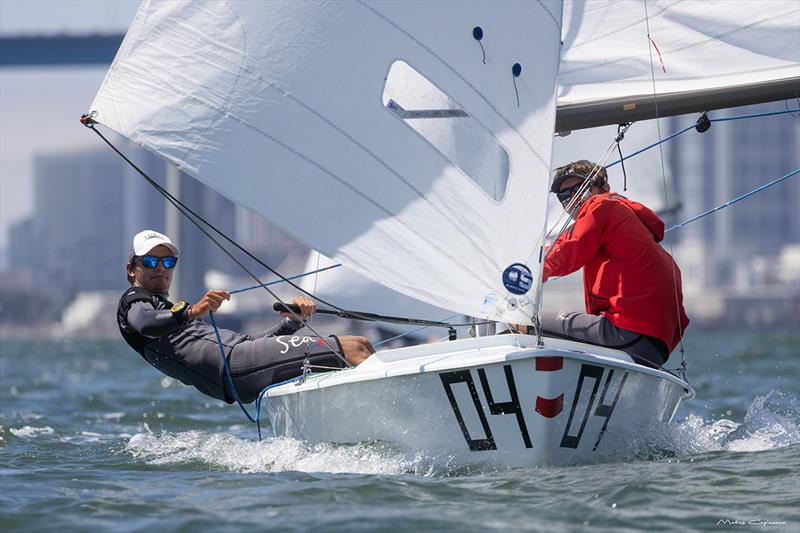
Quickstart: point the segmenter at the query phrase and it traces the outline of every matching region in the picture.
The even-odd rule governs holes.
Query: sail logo
[[[502,276],[503,284],[508,291],[514,294],[521,295],[527,293],[532,287],[533,276],[529,268],[523,264],[519,263],[514,263],[505,269]]]

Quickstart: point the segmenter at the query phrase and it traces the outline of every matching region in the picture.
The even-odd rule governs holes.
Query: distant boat
[[[231,200],[271,220],[299,240],[381,285],[428,304],[482,320],[533,325],[541,303],[541,260],[546,227],[552,145],[554,132],[786,98],[800,87],[796,21],[800,7],[792,0],[771,2],[565,2],[551,2],[143,2],[95,100],[95,120],[155,152]],[[670,421],[681,401],[695,395],[691,385],[671,373],[638,366],[624,352],[545,337],[512,334],[468,338],[379,352],[357,368],[311,376],[269,391],[266,404],[275,432],[317,442],[387,441],[415,452],[452,457],[457,463],[488,462],[511,465],[583,463],[609,459],[634,449],[645,427]]]

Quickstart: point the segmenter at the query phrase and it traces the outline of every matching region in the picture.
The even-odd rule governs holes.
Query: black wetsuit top
[[[224,368],[213,326],[199,319],[189,320],[183,315],[174,315],[170,310],[173,305],[167,298],[166,294],[155,293],[142,288],[130,287],[121,297],[118,312],[118,325],[125,340],[151,364],[165,374],[178,380],[185,384],[194,386],[203,393],[229,403],[233,401],[225,383]],[[219,329],[220,336],[227,358],[234,347],[247,341],[280,335],[292,335],[303,325],[287,318],[274,327],[257,335],[248,335],[225,329]]]

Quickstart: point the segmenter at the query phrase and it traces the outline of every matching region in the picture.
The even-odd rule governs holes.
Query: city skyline
[[[41,214],[34,211],[36,161],[45,161],[55,153],[68,160],[70,154],[110,152],[97,138],[79,124],[77,118],[87,110],[106,72],[106,66],[90,67],[0,68],[0,113],[4,118],[0,127],[0,266],[5,269],[16,252],[9,249],[9,232],[13,226],[19,235],[32,230]],[[684,196],[675,199],[684,209],[677,214],[681,220],[729,200],[798,166],[796,151],[791,168],[783,168],[777,161],[790,161],[792,147],[797,145],[797,118],[786,116],[739,125],[719,124],[692,142],[688,134],[664,146],[666,160],[674,166],[672,174],[667,167],[667,180],[672,179]],[[736,207],[737,214],[723,213],[691,227],[676,236],[678,263],[685,264],[690,280],[699,275],[698,287],[755,279],[751,270],[762,267],[746,264],[747,256],[776,256],[776,242],[798,243],[797,184],[794,179]],[[63,3],[38,2],[39,9],[52,4],[53,10],[36,25],[31,25],[30,2],[3,2],[0,29],[1,34],[43,34],[79,32],[123,32],[135,11],[136,1],[113,6],[105,2],[76,2],[71,11],[56,20]],[[255,235],[278,235],[271,224],[247,215],[216,193],[210,194],[190,178],[185,179],[186,192],[202,207],[224,206],[230,213],[224,224],[253,247],[258,247],[260,238]],[[663,136],[696,118],[695,114],[660,120]],[[641,135],[648,122],[636,124],[622,146],[627,153],[646,138]],[[784,108],[784,101],[760,106],[711,112],[716,117],[756,110]],[[644,177],[631,161],[629,171],[633,183],[632,198],[637,199],[636,183]],[[199,287],[203,273],[196,271],[187,286]],[[574,159],[600,155],[577,150]],[[208,264],[224,271],[231,266],[213,261]],[[128,195],[128,181],[122,180],[119,190]],[[619,180],[619,167],[613,169],[612,184]],[[119,200],[120,205],[133,203],[129,196]],[[151,155],[160,172],[164,163]],[[748,244],[740,246],[734,235],[739,235]],[[790,135],[781,133],[788,123]],[[112,133],[113,140],[127,143]],[[128,218],[131,210],[122,207]],[[572,139],[579,137],[581,132],[574,132]],[[133,227],[129,220],[122,226]],[[735,167],[741,174],[730,172]]]
[[[27,278],[64,300],[79,291],[114,290],[123,285],[119,272],[126,258],[130,237],[145,227],[167,232],[169,213],[173,210],[136,172],[106,146],[39,154],[36,160],[36,211],[12,226],[11,266],[18,271],[32,270]],[[632,196],[658,209],[679,206],[678,212],[666,216],[667,226],[689,218],[755,188],[800,164],[797,154],[789,149],[800,136],[796,119],[787,115],[742,122],[720,122],[708,134],[691,131],[665,149],[668,179],[678,190],[667,206],[662,200],[658,150],[628,162],[628,183]],[[797,181],[786,181],[737,206],[679,230],[672,251],[683,271],[686,295],[715,299],[719,308],[733,292],[705,293],[709,289],[729,287],[741,295],[741,288],[785,284],[794,299],[800,277],[791,266],[791,244],[800,250],[799,221],[800,197]],[[287,256],[305,253],[307,248],[264,219],[236,205],[189,176],[181,175],[178,190],[182,200],[272,266],[278,266]],[[171,234],[184,250],[182,264],[189,264],[176,279],[175,293],[197,296],[207,289],[205,273],[213,270],[241,280],[245,274],[182,216]],[[172,167],[158,157],[128,141],[120,140],[120,149],[163,186]],[[571,276],[548,285],[548,297],[578,305],[577,277]],[[94,260],[109,267],[99,274],[82,270],[81,256],[69,253],[87,241],[100,243]],[[582,155],[593,144],[581,140],[578,133],[569,144],[560,143],[553,156],[564,160]],[[719,118],[776,110],[777,103],[715,112]],[[694,118],[685,115],[665,121],[670,132],[681,128]],[[619,165],[610,174],[612,187],[623,191]],[[722,154],[731,151],[738,155],[729,162]],[[633,153],[638,144],[628,144],[624,152]],[[64,283],[72,289],[70,295],[63,292]],[[645,125],[639,131],[647,138]]]
[[[24,219],[31,211],[33,199],[33,159],[36,153],[71,147],[78,148],[97,146],[97,140],[81,133],[77,118],[86,111],[104,76],[108,66],[96,67],[0,67],[0,116],[4,117],[0,124],[0,264],[4,257],[10,224]],[[74,0],[67,2],[56,0],[3,0],[0,4],[0,37],[15,36],[124,33],[141,3],[137,0]]]

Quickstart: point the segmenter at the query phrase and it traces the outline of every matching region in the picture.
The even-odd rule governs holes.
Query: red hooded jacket
[[[581,205],[574,225],[559,237],[546,257],[543,273],[543,282],[551,276],[563,276],[584,268],[585,301],[587,313],[602,315],[619,328],[655,337],[665,342],[670,352],[675,348],[690,321],[683,310],[680,270],[668,253],[658,243],[664,238],[664,223],[654,212],[645,206],[615,193],[605,193],[592,196]]]

